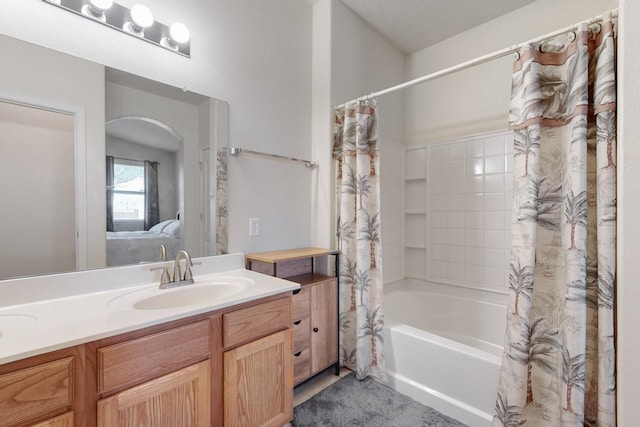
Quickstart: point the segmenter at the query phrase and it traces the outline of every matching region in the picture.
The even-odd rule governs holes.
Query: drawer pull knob
[[[301,288],[300,288],[298,289],[297,289],[293,291],[293,295],[295,295],[301,292]]]
[[[302,320],[298,320],[293,322],[294,325],[298,325],[300,324]]]
[[[294,353],[295,358],[296,357],[299,357],[301,355],[302,351],[298,351],[300,352]]]
[[[320,330],[316,327],[314,327],[313,330],[313,332],[317,332],[316,333]]]

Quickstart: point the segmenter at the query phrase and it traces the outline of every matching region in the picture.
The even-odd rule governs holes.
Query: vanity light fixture
[[[175,23],[169,26],[154,20],[153,14],[149,8],[141,4],[136,4],[129,9],[110,0],[42,0],[48,3],[105,25],[112,28],[185,56],[190,58],[190,33],[187,27],[181,23]]]

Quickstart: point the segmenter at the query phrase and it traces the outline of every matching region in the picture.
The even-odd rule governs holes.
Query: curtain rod
[[[317,163],[312,161],[294,158],[275,154],[267,153],[235,147],[229,147],[229,151],[230,155],[236,157],[243,153],[251,154],[265,157],[272,158],[294,162],[303,163],[307,167],[312,168],[318,165]]]
[[[146,160],[141,160],[125,158],[121,157],[113,156],[108,156],[107,154],[107,157],[113,157],[114,159],[128,161],[142,163],[146,162],[144,161]],[[159,165],[161,163],[159,162],[155,162]]]
[[[609,11],[591,18],[533,39],[528,41],[511,46],[444,69],[400,84],[360,97],[334,108],[341,108],[350,102],[356,101],[359,99],[369,99],[409,87],[450,74],[503,57],[517,51],[526,45],[550,39],[568,32],[576,30],[579,25],[584,23],[591,24],[601,21],[607,14],[611,14],[612,18],[618,17],[618,9],[616,8]]]

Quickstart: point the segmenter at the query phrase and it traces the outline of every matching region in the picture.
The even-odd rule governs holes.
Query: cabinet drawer
[[[294,321],[309,315],[310,309],[310,289],[307,285],[300,288],[299,292],[293,294],[293,317]]]
[[[305,349],[309,348],[310,344],[310,321],[309,317],[306,317],[293,322],[294,349],[294,353]]]
[[[129,341],[97,349],[98,371],[98,393],[104,393],[149,380],[202,360],[208,357],[210,353],[209,336],[209,321],[201,321],[195,323],[175,328]]]
[[[36,419],[52,412],[67,408],[72,404],[74,379],[73,374],[73,356],[20,370],[0,376],[0,426],[20,424],[32,419]]]
[[[310,349],[306,349],[298,352],[294,352],[294,385],[296,385],[309,377],[311,373],[311,365],[310,361],[311,355]]]
[[[290,298],[287,297],[223,314],[223,342],[225,349],[260,338],[274,332],[284,329],[289,328],[291,324],[291,307]]]

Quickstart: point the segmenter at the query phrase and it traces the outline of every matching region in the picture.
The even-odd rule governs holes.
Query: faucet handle
[[[161,261],[165,261],[167,260],[166,253],[166,248],[164,244],[160,244],[159,250],[160,258]]]
[[[168,267],[164,266],[162,267],[158,267],[150,268],[150,271],[161,270],[163,270],[162,273],[160,281],[161,286],[164,285],[168,284],[171,282],[171,278],[168,271]]]
[[[184,276],[184,280],[192,280],[193,278],[191,267],[195,265],[201,265],[201,262],[192,262],[186,264]]]

